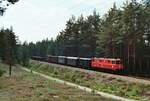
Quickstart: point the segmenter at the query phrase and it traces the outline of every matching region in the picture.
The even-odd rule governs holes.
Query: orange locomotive
[[[115,71],[119,71],[124,69],[121,59],[117,59],[105,58],[93,58],[91,62],[91,67],[94,68],[99,69],[103,69]]]

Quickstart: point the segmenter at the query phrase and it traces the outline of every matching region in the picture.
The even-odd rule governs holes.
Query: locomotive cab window
[[[112,61],[112,64],[116,64],[116,61]]]
[[[116,64],[121,64],[121,61],[116,61]]]

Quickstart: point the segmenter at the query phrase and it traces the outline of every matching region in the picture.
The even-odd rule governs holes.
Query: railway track
[[[113,78],[116,79],[120,79],[121,80],[130,82],[135,83],[139,83],[143,84],[150,85],[150,80],[146,78],[140,77],[127,76],[115,74],[108,73],[97,71],[89,70],[81,68],[74,67],[70,66],[63,65],[51,63],[41,61],[37,61],[38,62],[46,64],[53,66],[57,68],[65,68],[73,70],[75,70],[87,73],[92,74],[99,73],[104,76],[107,77]],[[36,61],[37,60],[30,60],[32,61]]]

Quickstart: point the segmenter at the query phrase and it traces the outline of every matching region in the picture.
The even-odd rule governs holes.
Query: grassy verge
[[[93,94],[82,91],[72,87],[70,87],[64,84],[59,84],[53,81],[47,80],[37,75],[34,75],[21,70],[20,68],[13,67],[12,77],[8,77],[7,75],[2,75],[4,76],[0,77],[0,101],[114,101],[110,99],[108,99],[102,98],[102,97],[93,93]],[[7,66],[0,64],[0,69],[5,69],[7,72]],[[5,68],[2,67],[6,66],[5,67]]]
[[[54,67],[50,65],[42,63],[37,63],[39,62],[32,61],[30,64],[30,66],[28,68],[32,69],[41,73],[43,73],[47,75],[71,82],[84,86],[89,87],[93,89],[109,93],[124,97],[138,100],[143,101],[141,100],[148,101],[150,100],[150,85],[147,85],[135,83],[130,83],[122,80],[104,76],[99,73],[93,74],[89,74],[84,72],[73,70],[72,70],[65,68]]]
[[[0,68],[1,66],[0,71],[0,78],[5,72],[6,74],[6,68],[7,66],[3,64],[0,64]]]

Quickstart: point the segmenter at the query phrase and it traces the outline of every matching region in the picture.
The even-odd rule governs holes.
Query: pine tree
[[[103,21],[102,19],[101,29],[99,33],[97,42],[98,46],[97,48],[102,52],[100,53],[104,55],[101,56],[108,57],[121,57],[119,56],[118,55],[119,51],[120,53],[119,49],[116,48],[118,48],[117,45],[121,44],[121,38],[122,40],[121,34],[119,30],[121,25],[120,24],[121,11],[117,9],[115,3],[113,7],[113,8],[110,9],[108,13],[108,14],[105,15]]]
[[[16,61],[16,49],[17,47],[16,46],[17,42],[15,34],[13,31],[12,27],[11,29],[8,29],[4,30],[5,35],[4,38],[4,45],[2,49],[3,49],[3,61],[7,63],[9,66],[9,75],[11,76],[12,65],[14,65]]]

